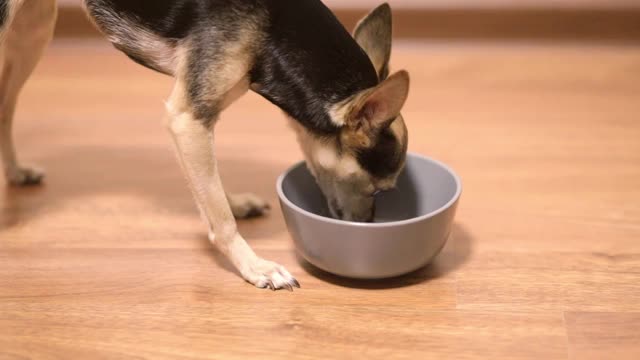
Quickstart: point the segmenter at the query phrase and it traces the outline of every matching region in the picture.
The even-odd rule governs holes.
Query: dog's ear
[[[368,55],[372,62],[379,76],[380,81],[386,79],[389,74],[389,63],[391,54],[392,42],[392,10],[388,3],[384,3],[375,9],[360,21],[356,27],[353,35],[355,39]]]
[[[370,137],[387,127],[398,117],[407,99],[409,91],[410,80],[408,72],[403,70],[392,75],[375,88],[364,92],[361,96],[358,96],[347,119],[347,126],[352,130],[366,134]]]

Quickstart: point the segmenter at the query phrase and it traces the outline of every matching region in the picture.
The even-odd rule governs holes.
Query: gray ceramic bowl
[[[358,223],[336,220],[328,217],[329,212],[324,198],[314,179],[303,163],[297,164],[279,178],[277,188],[286,223],[295,243],[298,252],[310,263],[323,270],[341,276],[364,279],[376,279],[394,277],[414,271],[428,264],[443,248],[450,234],[461,190],[461,180],[450,168],[439,162],[414,154],[409,154],[406,168],[399,178],[396,190],[380,195],[376,202],[376,221],[372,223]]]

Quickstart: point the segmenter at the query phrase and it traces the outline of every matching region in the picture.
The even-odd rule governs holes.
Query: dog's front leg
[[[180,102],[180,96],[173,96],[168,105],[169,111],[169,128],[178,152],[178,156],[202,215],[209,225],[210,238],[218,248],[233,264],[247,281],[260,288],[283,289],[291,290],[293,286],[299,287],[298,283],[284,267],[271,261],[267,261],[257,256],[238,232],[234,216],[223,187],[219,174],[214,151],[214,131],[206,126],[205,122],[195,117],[190,107]]]

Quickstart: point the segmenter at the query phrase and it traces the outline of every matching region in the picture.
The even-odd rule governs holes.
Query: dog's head
[[[354,38],[367,54],[379,76],[380,82],[376,87],[360,92],[328,109],[333,122],[341,129],[336,136],[315,136],[297,125],[301,144],[309,167],[326,198],[333,217],[351,221],[372,221],[374,214],[374,199],[376,194],[393,188],[405,162],[407,150],[408,137],[406,127],[400,112],[407,98],[409,89],[409,74],[404,70],[389,76],[389,65],[392,39],[391,8],[385,3],[373,11],[358,24],[354,33]]]

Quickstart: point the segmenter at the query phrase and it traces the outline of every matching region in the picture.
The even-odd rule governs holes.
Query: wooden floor
[[[211,247],[176,162],[162,120],[164,102],[172,81],[139,67],[100,42],[55,44],[26,88],[19,109],[16,133],[21,158],[49,170],[45,187],[33,189],[0,189],[0,359],[277,359],[640,359],[640,47],[529,45],[399,45],[395,52],[394,67],[410,69],[413,79],[412,93],[404,114],[411,131],[411,150],[443,160],[459,172],[465,185],[453,237],[434,265],[411,275],[383,282],[357,282],[324,275],[298,262],[276,201],[275,182],[278,175],[302,156],[279,110],[251,94],[226,113],[217,142],[225,184],[235,191],[254,191],[270,200],[275,209],[269,217],[240,223],[240,230],[260,255],[284,264],[304,286],[294,293],[261,291],[241,281],[227,262]]]

